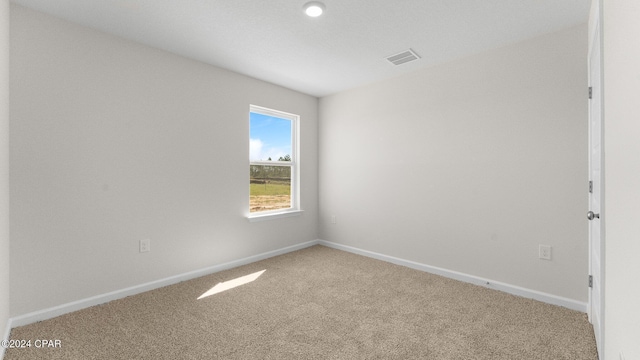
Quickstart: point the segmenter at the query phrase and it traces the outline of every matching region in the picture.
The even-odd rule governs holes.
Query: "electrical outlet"
[[[141,253],[150,251],[150,239],[141,239],[139,245],[139,252]]]
[[[542,259],[547,260],[551,260],[551,246],[549,245],[544,245],[540,244],[539,247],[539,258]]]
[[[331,218],[331,224],[335,224],[337,223],[336,216],[337,215],[332,215]]]

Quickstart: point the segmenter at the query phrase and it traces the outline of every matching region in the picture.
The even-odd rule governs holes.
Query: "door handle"
[[[589,220],[593,220],[595,218],[600,218],[600,214],[596,214],[591,211],[588,211],[587,215],[587,219]]]

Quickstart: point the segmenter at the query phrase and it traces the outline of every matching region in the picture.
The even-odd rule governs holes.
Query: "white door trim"
[[[592,6],[589,20],[588,45],[588,76],[589,88],[593,87],[593,95],[589,103],[589,145],[588,150],[589,174],[589,180],[593,180],[594,190],[598,192],[599,206],[592,207],[593,203],[592,194],[588,194],[589,209],[600,214],[600,218],[591,221],[599,221],[599,242],[593,240],[593,226],[589,221],[589,274],[594,277],[594,286],[589,290],[588,311],[589,321],[593,324],[599,358],[603,360],[604,352],[604,307],[605,259],[604,216],[603,212],[604,206],[604,163],[602,154],[604,145],[603,126],[603,67],[601,15],[602,5],[601,0],[592,0]],[[597,161],[593,156],[593,139],[592,135],[593,129],[592,118],[599,115],[599,171],[599,179],[593,179],[593,161]],[[593,64],[592,55],[595,50],[597,64]],[[593,114],[595,101],[600,105],[595,107],[599,114]],[[592,78],[597,75],[597,79]]]

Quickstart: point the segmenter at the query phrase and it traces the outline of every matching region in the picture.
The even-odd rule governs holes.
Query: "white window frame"
[[[271,116],[291,121],[291,161],[253,161],[249,160],[249,169],[251,165],[276,166],[287,166],[291,168],[291,207],[289,208],[264,211],[248,213],[247,218],[251,222],[275,219],[284,217],[299,216],[302,212],[300,205],[300,180],[299,147],[299,126],[300,116],[298,115],[255,105],[250,105],[250,113],[256,113],[268,116]]]

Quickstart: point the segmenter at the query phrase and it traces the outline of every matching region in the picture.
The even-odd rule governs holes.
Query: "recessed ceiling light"
[[[311,17],[316,17],[320,16],[324,12],[325,6],[323,3],[316,1],[312,1],[307,3],[302,7],[307,15]]]

